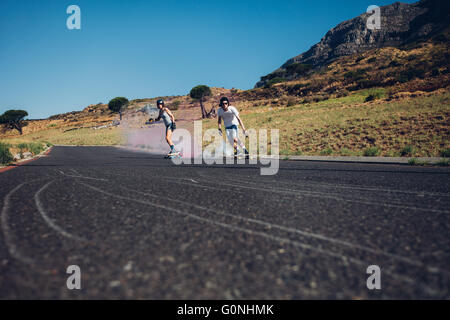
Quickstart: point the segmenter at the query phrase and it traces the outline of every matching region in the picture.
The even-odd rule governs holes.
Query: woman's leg
[[[167,128],[166,133],[166,140],[169,145],[169,146],[173,146],[172,137],[172,130],[169,128]]]
[[[170,152],[168,153],[173,153],[174,151],[174,145],[172,141],[172,129],[169,127],[167,127],[166,130],[166,141],[170,147]]]

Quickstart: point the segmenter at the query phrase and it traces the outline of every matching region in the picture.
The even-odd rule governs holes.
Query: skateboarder
[[[224,123],[227,137],[229,142],[234,148],[234,155],[238,157],[244,155],[248,156],[248,152],[244,144],[240,141],[238,133],[238,125],[242,126],[245,136],[246,134],[245,127],[240,117],[237,109],[233,106],[231,106],[229,101],[227,97],[222,97],[220,100],[219,108],[217,113],[218,117],[218,130],[222,136],[222,130],[221,126],[222,118]],[[242,154],[242,150],[238,155],[237,146],[239,146],[244,152]]]
[[[173,132],[176,128],[175,119],[173,115],[170,110],[166,107],[165,106],[164,101],[161,99],[157,101],[157,107],[159,110],[159,114],[156,120],[154,121],[160,121],[158,120],[162,119],[165,125],[166,129],[166,140],[169,146],[170,146],[170,150],[167,156],[168,157],[174,156],[179,154],[179,152],[174,149],[174,145],[171,138],[172,138],[172,134]]]

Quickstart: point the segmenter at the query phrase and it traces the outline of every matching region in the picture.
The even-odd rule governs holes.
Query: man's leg
[[[234,135],[235,130],[233,129],[225,129],[226,133],[227,139],[229,143],[233,148],[234,152],[234,155],[236,155],[236,147],[237,149],[235,138],[235,133]]]

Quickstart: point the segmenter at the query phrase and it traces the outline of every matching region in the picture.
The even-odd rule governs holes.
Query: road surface
[[[450,184],[448,168],[389,165],[282,161],[279,173],[274,176],[261,176],[258,165],[175,165],[159,156],[111,147],[55,147],[48,156],[0,174],[0,232],[0,298],[79,299],[311,299],[449,298],[449,244]],[[66,285],[69,265],[78,265],[81,271],[81,290],[69,290]],[[368,290],[366,268],[376,264],[381,270],[381,289]]]

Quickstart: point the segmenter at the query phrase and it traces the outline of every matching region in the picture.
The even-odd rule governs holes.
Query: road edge
[[[47,156],[51,151],[53,148],[53,146],[51,147],[37,155],[36,155],[30,159],[24,160],[22,160],[4,167],[0,167],[0,173],[2,173],[10,170],[22,165],[29,163],[38,159],[39,158]]]

